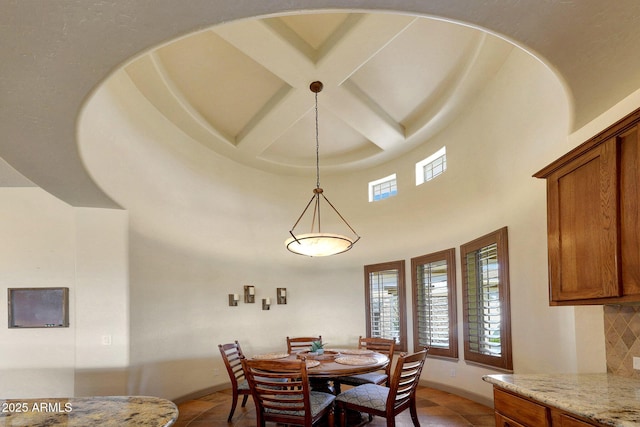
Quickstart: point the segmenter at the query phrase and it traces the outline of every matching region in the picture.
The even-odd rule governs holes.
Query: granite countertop
[[[542,403],[564,410],[605,425],[625,427],[640,427],[640,381],[629,378],[607,374],[515,374],[513,375],[485,375],[483,380],[505,389],[536,400]]]
[[[178,410],[175,404],[171,401],[155,397],[133,396],[110,396],[106,397],[50,398],[36,399],[0,399],[0,427],[34,426],[71,426],[86,427],[90,426],[111,427],[147,426],[154,427],[160,427],[171,426],[177,420]]]

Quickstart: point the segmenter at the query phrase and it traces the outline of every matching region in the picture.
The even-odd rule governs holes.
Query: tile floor
[[[449,393],[425,387],[420,387],[417,392],[417,407],[421,426],[438,427],[495,427],[495,421],[492,409],[469,400]],[[256,423],[254,406],[250,397],[245,408],[240,407],[241,396],[231,424],[226,423],[231,400],[231,390],[214,393],[179,405],[180,416],[174,427],[197,427],[212,426],[254,427]],[[413,427],[408,410],[397,416],[396,421],[396,427]],[[375,427],[386,426],[385,418],[375,417],[372,423],[366,425]],[[272,422],[266,426],[276,426]]]

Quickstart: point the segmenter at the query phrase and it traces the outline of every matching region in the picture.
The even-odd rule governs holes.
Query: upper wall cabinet
[[[550,305],[600,304],[640,301],[640,215],[639,211],[640,185],[640,109],[636,111],[560,158],[534,175],[534,177],[547,179],[547,202]]]

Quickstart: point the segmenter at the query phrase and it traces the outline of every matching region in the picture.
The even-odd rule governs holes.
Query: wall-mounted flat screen
[[[44,328],[69,327],[68,304],[69,289],[65,287],[58,287],[56,288],[8,288],[8,316],[9,328]]]

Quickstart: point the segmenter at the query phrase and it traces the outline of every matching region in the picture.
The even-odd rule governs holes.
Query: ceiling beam
[[[296,43],[286,38],[274,27],[268,24],[263,20],[249,20],[217,27],[213,31],[244,54],[248,56],[292,87],[299,88],[306,87],[309,83],[309,77],[315,73],[315,65],[310,57],[302,50],[297,48]]]
[[[322,98],[322,104],[370,141],[385,151],[403,142],[405,138],[404,128],[392,118],[389,114],[349,80],[366,63],[413,24],[419,18],[403,15],[385,16],[374,14],[354,15],[344,23],[332,39],[321,48],[322,52],[317,63],[318,70],[325,84],[327,95]]]
[[[217,27],[214,32],[282,80],[288,87],[282,89],[268,102],[237,137],[236,148],[258,156],[311,108],[313,97],[309,96],[308,85],[311,81],[322,80],[326,89],[326,95],[320,98],[323,105],[331,110],[346,123],[380,148],[385,149],[404,141],[404,129],[379,106],[353,85],[345,84],[353,74],[413,23],[418,18],[400,15],[383,17],[375,15],[354,15],[346,20],[317,52],[315,64],[309,46],[274,22],[266,20],[247,21],[233,25]]]
[[[308,91],[285,87],[276,94],[260,111],[250,122],[237,138],[237,148],[250,155],[259,156],[287,130],[307,113],[313,106],[313,98]]]
[[[403,15],[366,14],[368,15],[352,15],[321,48],[318,55],[316,66],[325,86],[339,86],[348,79],[378,53],[415,22],[419,18]]]
[[[335,115],[374,144],[384,150],[390,149],[405,141],[405,135],[404,128],[391,117],[354,84],[347,81],[339,87],[327,89],[327,96],[322,98],[322,105],[328,109]]]

